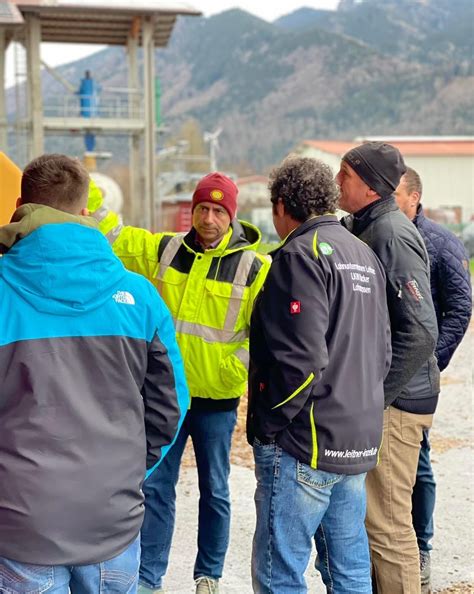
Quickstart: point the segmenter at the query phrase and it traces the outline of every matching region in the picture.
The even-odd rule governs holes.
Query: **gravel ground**
[[[432,560],[433,591],[437,594],[474,594],[473,547],[474,542],[473,527],[474,506],[473,501],[474,473],[472,451],[473,440],[472,347],[474,323],[442,378],[442,392],[432,431],[432,456],[438,487]],[[255,521],[253,498],[255,483],[252,467],[251,451],[245,440],[245,403],[241,404],[238,426],[234,438],[232,457],[231,488],[233,510],[231,538],[221,590],[222,594],[251,594],[250,567],[251,542]],[[192,452],[187,450],[178,488],[177,523],[168,573],[164,584],[168,594],[190,594],[193,590],[192,571],[196,550],[198,490]],[[310,594],[323,594],[325,590],[320,579],[311,562],[307,574],[308,590]]]

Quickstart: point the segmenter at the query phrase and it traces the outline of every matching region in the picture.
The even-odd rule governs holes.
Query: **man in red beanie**
[[[238,188],[231,179],[219,173],[213,173],[206,176],[199,181],[194,192],[192,201],[193,227],[197,231],[198,239],[205,249],[209,248],[211,245],[218,244],[229,228],[230,222],[234,219],[237,207],[237,200]]]
[[[256,252],[261,236],[257,228],[236,219],[238,188],[230,178],[220,173],[211,173],[200,180],[195,189],[192,201],[192,229],[186,233],[151,233],[146,230],[122,226],[118,216],[104,209],[101,196],[90,195],[89,208],[100,222],[100,228],[112,241],[113,250],[130,270],[143,274],[156,286],[174,318],[177,340],[183,356],[186,376],[192,398],[191,407],[175,443],[160,467],[144,484],[146,507],[141,542],[142,549],[139,592],[143,594],[162,592],[162,580],[167,568],[175,518],[176,487],[181,459],[188,437],[192,438],[199,478],[200,497],[199,506],[198,551],[194,569],[197,594],[217,594],[229,538],[230,504],[228,481],[230,469],[229,455],[232,435],[236,422],[239,399],[246,391],[249,354],[248,349],[249,324],[254,301],[262,286],[270,263]]]

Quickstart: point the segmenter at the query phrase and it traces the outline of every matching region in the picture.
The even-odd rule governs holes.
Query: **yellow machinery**
[[[12,215],[16,207],[16,201],[20,194],[21,177],[22,172],[4,153],[0,151],[0,226],[9,223]]]

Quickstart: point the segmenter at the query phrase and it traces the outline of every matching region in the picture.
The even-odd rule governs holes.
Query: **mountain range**
[[[219,162],[231,168],[244,164],[251,170],[261,171],[278,161],[304,138],[346,139],[372,135],[465,135],[474,133],[474,91],[473,46],[474,3],[470,0],[341,0],[337,11],[316,10],[303,7],[270,23],[238,9],[229,10],[208,18],[179,18],[168,48],[157,50],[156,71],[162,87],[162,113],[165,123],[173,129],[190,117],[197,119],[205,130],[224,128],[220,139]],[[123,48],[110,48],[58,69],[65,78],[76,84],[87,67],[104,87],[124,86],[126,82],[126,62]],[[49,77],[44,84],[45,101],[64,90]],[[123,142],[112,149],[121,158]]]

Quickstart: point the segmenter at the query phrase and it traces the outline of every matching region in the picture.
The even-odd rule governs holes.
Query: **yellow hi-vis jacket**
[[[262,286],[270,265],[269,259],[255,252],[261,238],[260,231],[251,224],[234,219],[228,231],[216,248],[203,251],[196,242],[194,228],[188,233],[152,233],[146,230],[122,225],[119,216],[103,207],[101,194],[92,187],[89,197],[89,211],[99,221],[101,231],[107,236],[115,253],[129,270],[142,274],[155,285],[168,307],[174,319],[177,338],[183,358],[191,396],[217,400],[238,398],[246,392],[249,357],[248,343],[250,319],[254,301]]]

